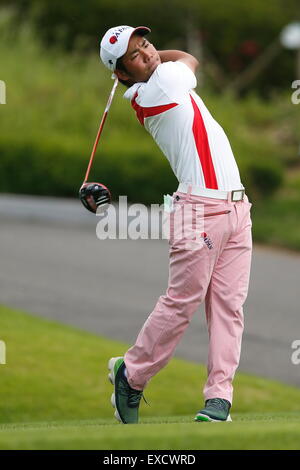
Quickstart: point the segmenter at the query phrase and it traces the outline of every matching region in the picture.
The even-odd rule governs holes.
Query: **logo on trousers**
[[[201,235],[200,235],[204,242],[210,250],[211,249],[213,248],[213,246],[212,242],[205,232],[202,232]]]

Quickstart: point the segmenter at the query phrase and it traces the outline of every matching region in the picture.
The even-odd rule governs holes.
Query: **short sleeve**
[[[176,96],[180,96],[184,93],[186,93],[193,89],[197,86],[197,82],[196,77],[192,70],[183,62],[179,61],[173,62],[165,62],[159,65],[156,70],[157,76],[157,84],[162,88],[165,93],[174,99]]]

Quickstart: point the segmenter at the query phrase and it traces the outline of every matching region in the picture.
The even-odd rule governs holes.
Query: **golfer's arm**
[[[199,61],[193,56],[192,55],[182,51],[176,50],[164,50],[162,51],[158,51],[162,62],[172,61],[176,61],[179,60],[183,62],[190,67],[194,74],[196,70],[199,65]]]

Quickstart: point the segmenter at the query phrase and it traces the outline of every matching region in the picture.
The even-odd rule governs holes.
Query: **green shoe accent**
[[[140,401],[144,392],[131,388],[124,373],[125,365],[123,357],[118,357],[116,358],[111,358],[108,364],[108,367],[110,371],[109,379],[114,386],[114,393],[112,394],[111,401],[112,405],[116,408],[115,417],[124,424],[129,424],[138,423],[138,413]]]
[[[219,422],[226,422],[232,421],[229,412],[231,407],[231,403],[228,400],[220,398],[214,398],[212,399],[208,399],[205,403],[205,407],[198,412],[193,421]]]

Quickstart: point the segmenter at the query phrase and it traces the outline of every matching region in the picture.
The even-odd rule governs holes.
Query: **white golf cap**
[[[100,46],[100,56],[102,61],[106,67],[112,71],[115,71],[117,59],[121,57],[126,53],[128,46],[129,41],[132,35],[136,32],[143,36],[150,32],[150,28],[144,26],[134,27],[124,25],[111,28],[106,32],[101,41]]]

